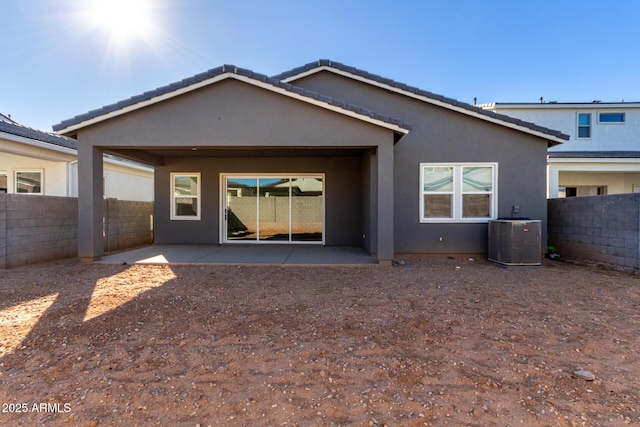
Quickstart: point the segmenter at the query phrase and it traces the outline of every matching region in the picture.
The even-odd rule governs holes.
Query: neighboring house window
[[[625,113],[599,113],[598,118],[598,122],[603,124],[616,123],[625,123],[626,120]]]
[[[200,218],[200,173],[171,173],[171,220],[199,220]]]
[[[8,179],[7,172],[5,171],[0,171],[0,193],[7,193],[8,191]]]
[[[32,194],[43,194],[43,171],[15,171],[15,193]]]
[[[455,221],[484,221],[495,218],[497,210],[496,203],[497,164],[485,164],[466,163],[462,164],[421,164],[421,180],[420,185],[421,191],[420,222]]]
[[[561,187],[559,190],[559,197],[581,197],[603,195],[607,194],[607,186],[576,186],[574,187]]]
[[[591,138],[591,113],[578,113],[578,138]]]

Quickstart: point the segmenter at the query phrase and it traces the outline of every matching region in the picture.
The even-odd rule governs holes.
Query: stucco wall
[[[512,216],[512,206],[519,206],[518,216],[542,220],[544,238],[546,226],[546,160],[547,144],[545,140],[413,99],[327,72],[320,72],[291,83],[348,101],[403,120],[412,126],[412,131],[394,146],[394,185],[395,253],[487,253],[487,223],[420,223],[419,215],[420,191],[420,163],[459,162],[498,162],[498,217]]]
[[[361,160],[361,156],[341,157],[239,157],[173,158],[168,158],[165,166],[156,168],[155,235],[155,243],[198,244],[214,244],[221,243],[220,228],[220,191],[221,187],[220,174],[267,173],[325,173],[325,244],[330,245],[362,245],[362,220],[363,214]],[[170,188],[170,174],[176,172],[201,172],[201,221],[170,220],[171,199]]]
[[[550,149],[550,151],[637,151],[637,136],[640,131],[640,108],[626,108],[609,107],[602,105],[583,108],[579,105],[564,107],[545,104],[545,108],[496,108],[494,111],[558,130],[570,136],[570,140],[565,143]],[[591,113],[591,138],[576,139],[577,131],[577,113]],[[598,123],[598,112],[623,112],[627,115],[625,124]]]
[[[633,192],[634,185],[640,185],[640,173],[631,173],[599,172],[598,173],[590,172],[559,171],[559,179],[560,185],[564,187],[583,186],[607,186],[607,194],[616,194],[629,193]]]
[[[57,151],[52,144],[40,143],[44,146],[51,145],[51,149],[8,140],[0,138],[0,171],[7,174],[8,193],[15,193],[15,171],[38,171],[43,173],[42,195],[53,196],[63,196],[78,197],[78,187],[77,156],[74,150]],[[110,159],[105,159],[104,165],[105,191],[105,197],[115,198],[122,200],[153,201],[153,170],[133,164],[120,162]]]
[[[583,259],[636,269],[640,267],[640,194],[622,194],[615,195],[553,199],[548,200],[549,212],[549,244],[554,246],[563,258],[572,259]]]
[[[65,258],[71,258],[77,255],[78,202],[76,198],[66,197],[11,194],[0,194],[0,268],[8,268]],[[105,200],[105,210],[108,214],[105,218],[105,250],[117,250],[152,243],[151,217],[153,210],[153,204],[148,202],[133,202],[114,200]]]
[[[9,153],[0,152],[0,171],[7,172],[8,193],[15,193],[15,171],[38,171],[43,173],[43,195],[54,196],[67,196],[69,191],[68,185],[69,163],[65,161],[54,161],[17,155]],[[74,159],[69,156],[70,161]]]
[[[363,236],[384,235],[372,252],[377,251],[379,259],[391,260],[392,254],[392,204],[385,200],[392,200],[391,179],[380,182],[393,171],[391,152],[395,132],[381,126],[243,83],[229,80],[221,82],[80,130],[78,134],[81,159],[84,151],[91,166],[83,172],[88,176],[101,172],[95,166],[93,147],[106,152],[144,157],[155,162],[155,235],[157,243],[220,243],[220,173],[324,173],[326,177],[325,187],[326,229],[325,243],[329,245],[362,245]],[[169,177],[171,172],[202,172],[202,219],[198,221],[170,221]],[[384,210],[374,202],[363,208],[362,155],[372,151],[383,154],[375,158],[375,167],[367,170],[380,179],[369,176],[367,191],[385,194]],[[94,257],[96,252],[98,215],[86,221],[87,234],[86,257]],[[97,213],[95,187],[87,183],[85,199]],[[363,230],[365,216],[368,228]],[[293,156],[289,150],[297,150]],[[379,217],[388,218],[378,222]]]

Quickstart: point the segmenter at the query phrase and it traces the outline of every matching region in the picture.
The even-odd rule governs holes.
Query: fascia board
[[[43,142],[29,138],[23,137],[0,131],[0,138],[19,143],[59,153],[69,154],[77,157],[77,150],[70,148],[64,147],[49,143]],[[16,154],[23,154],[18,150],[11,150]]]
[[[478,105],[478,107],[489,110],[496,111],[517,109],[520,110],[528,110],[569,109],[573,110],[588,109],[597,110],[614,109],[619,110],[640,109],[640,103],[602,103],[523,103],[519,104],[509,103],[500,103],[484,104]]]
[[[550,156],[547,160],[549,164],[576,163],[603,164],[614,163],[622,164],[626,163],[635,164],[640,164],[640,158],[574,158],[550,158]]]
[[[327,71],[387,90],[396,93],[447,109],[470,116],[529,134],[551,141],[562,144],[566,142],[566,140],[544,133],[520,126],[487,116],[431,98],[411,92],[383,83],[328,66],[321,66],[282,80],[283,82],[288,83],[321,71]]]

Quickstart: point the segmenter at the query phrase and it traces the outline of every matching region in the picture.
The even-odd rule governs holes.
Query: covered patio
[[[361,247],[368,257],[372,254],[378,263],[390,264],[394,254],[394,146],[410,129],[404,122],[231,66],[225,66],[194,77],[73,118],[56,126],[56,130],[78,140],[79,173],[84,179],[79,182],[78,256],[83,260],[92,261],[103,257],[103,177],[102,157],[104,153],[152,165],[154,169],[154,243],[161,245],[196,245],[195,259],[211,259],[213,263],[238,262],[240,250],[246,254],[247,263],[304,264],[341,263],[341,256],[331,251],[305,256],[314,251],[306,247],[310,241],[326,247]],[[301,179],[313,179],[319,184],[316,190],[303,192],[296,185]],[[285,182],[288,192],[268,187]],[[161,259],[159,252],[141,259]],[[278,240],[285,248],[276,248],[272,240]],[[302,245],[300,249],[286,248],[294,243]],[[205,245],[212,245],[209,251],[200,252]],[[244,245],[251,239],[255,246]],[[266,244],[263,249],[253,247]]]
[[[183,264],[226,265],[294,265],[321,266],[325,265],[360,266],[372,266],[378,264],[376,259],[361,247],[343,246],[290,245],[155,245],[138,249],[105,256],[101,258],[100,263],[117,264]]]

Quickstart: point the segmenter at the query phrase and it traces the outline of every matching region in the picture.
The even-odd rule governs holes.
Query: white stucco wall
[[[495,108],[487,108],[496,112],[518,118],[560,131],[570,136],[570,140],[560,145],[550,148],[549,152],[558,151],[640,151],[640,104],[634,103],[629,105],[619,104],[533,104],[517,108],[506,105],[502,107],[499,103]],[[585,139],[577,139],[577,121],[578,113],[591,113],[591,138]],[[598,123],[598,114],[602,112],[621,112],[626,114],[625,123]]]
[[[634,191],[634,185],[640,185],[640,159],[605,159],[550,159],[548,166],[549,199],[558,197],[558,187],[589,186],[607,186],[607,194],[630,193]]]
[[[146,170],[144,171],[132,168],[127,168],[105,162],[104,165],[105,191],[105,197],[110,198],[115,198],[120,200],[153,201],[154,188],[153,183],[153,171]]]
[[[42,195],[69,197],[78,197],[78,179],[77,156],[75,150],[67,150],[49,149],[0,138],[0,173],[7,173],[7,189],[9,193],[15,193],[15,177],[16,171],[37,171],[42,172]],[[104,164],[105,190],[105,197],[134,201],[153,201],[153,169],[126,162],[105,158]]]
[[[640,103],[625,103],[561,104],[546,103],[542,104],[488,104],[480,107],[560,131],[570,136],[569,140],[562,144],[549,148],[548,152],[589,152],[640,151]],[[630,158],[616,158],[595,156],[591,158],[575,158],[571,159],[551,158],[548,163],[548,198],[558,198],[558,187],[589,186],[605,186],[608,195],[634,192],[634,185],[640,184],[640,159]],[[578,131],[578,113],[591,113],[591,138],[576,138]],[[599,113],[625,113],[625,123],[598,123]]]
[[[67,184],[68,180],[68,162],[64,161],[53,161],[30,157],[21,156],[8,153],[0,152],[0,171],[7,173],[7,187],[9,193],[15,193],[15,175],[17,171],[39,171],[43,173],[42,194],[52,196],[68,196],[68,190]],[[74,160],[71,156],[69,160]]]

